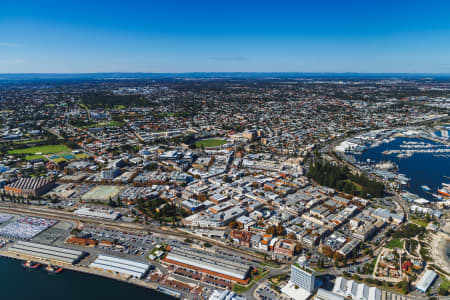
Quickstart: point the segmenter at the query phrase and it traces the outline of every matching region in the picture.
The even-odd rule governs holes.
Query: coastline
[[[126,279],[120,276],[105,272],[101,272],[90,268],[77,265],[59,264],[63,268],[75,272],[97,276],[115,280],[120,281],[124,283],[131,284],[151,290],[158,293],[162,293],[158,288],[160,287],[158,283],[152,282],[148,282],[140,280],[134,279]],[[26,258],[20,256],[6,251],[4,250],[0,250],[0,259],[4,259],[25,260]],[[175,296],[164,293],[164,295],[173,297],[175,300]],[[37,261],[43,264],[49,263],[42,261]]]
[[[450,245],[450,237],[449,233],[450,225],[448,222],[443,229],[444,232],[438,232],[437,234],[433,234],[430,245],[431,254],[433,258],[433,262],[443,270],[450,274],[450,260],[447,253],[448,249]]]

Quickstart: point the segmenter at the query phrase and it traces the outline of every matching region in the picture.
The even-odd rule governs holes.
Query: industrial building
[[[122,215],[118,212],[116,212],[112,210],[101,209],[103,210],[88,208],[89,207],[85,207],[78,209],[73,213],[79,216],[96,218],[105,219],[113,221],[119,218]]]
[[[416,288],[420,291],[425,293],[432,284],[437,277],[437,273],[431,270],[427,270],[424,274],[419,280],[416,285]]]
[[[244,284],[248,284],[248,275],[251,267],[248,265],[244,265],[240,262],[236,262],[219,258],[207,253],[184,248],[173,248],[163,260],[165,263],[172,264],[192,269],[229,280]]]
[[[99,255],[95,261],[91,263],[90,267],[98,270],[112,272],[124,276],[130,276],[139,279],[146,275],[152,265],[120,258],[103,255]]]
[[[4,187],[5,192],[9,194],[13,194],[17,196],[25,196],[25,197],[42,195],[47,192],[54,187],[54,182],[53,180],[38,178],[22,178]]]
[[[29,242],[23,241],[19,241],[7,250],[14,253],[19,255],[27,257],[32,257],[41,260],[48,261],[51,263],[58,264],[62,263],[71,264],[75,264],[82,259],[85,255],[85,253],[81,251],[58,247],[52,246]]]

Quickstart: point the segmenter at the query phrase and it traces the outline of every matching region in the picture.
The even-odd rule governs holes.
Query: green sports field
[[[50,154],[64,152],[71,152],[70,148],[64,145],[47,145],[43,146],[39,146],[20,149],[19,149],[8,151],[8,154],[13,154],[11,155],[18,154],[37,154],[35,153]]]
[[[227,141],[226,140],[216,139],[207,139],[205,140],[200,140],[195,142],[195,146],[199,148],[203,145],[203,147],[207,148],[210,147],[216,147],[221,146],[227,143]]]
[[[25,156],[25,160],[30,160],[43,159],[44,161],[48,161],[47,160],[44,156],[40,155],[36,155],[32,154],[33,155],[29,155]]]
[[[124,122],[116,121],[108,121],[104,122],[94,123],[92,124],[80,127],[81,128],[90,128],[107,127],[120,127],[124,125]]]
[[[90,156],[84,153],[78,153],[80,154],[75,154],[75,157],[81,159],[89,158]]]

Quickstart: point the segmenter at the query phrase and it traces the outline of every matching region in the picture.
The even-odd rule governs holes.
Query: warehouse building
[[[187,268],[192,269],[218,277],[237,282],[243,284],[247,284],[249,280],[248,277],[251,267],[249,265],[245,265],[240,262],[236,262],[215,257],[207,253],[184,248],[173,248],[163,260],[166,263],[176,265]]]
[[[81,251],[58,247],[52,246],[29,242],[23,241],[19,241],[7,250],[14,253],[27,258],[30,257],[40,260],[48,261],[53,264],[58,264],[62,263],[71,264],[75,264],[81,260],[87,253]]]
[[[437,277],[437,273],[431,270],[427,270],[425,273],[416,284],[416,288],[420,291],[424,293],[426,292],[435,280]]]
[[[87,217],[105,219],[109,220],[114,221],[120,217],[122,215],[118,212],[113,211],[115,210],[97,209],[93,209],[88,207],[84,207],[79,209],[78,209],[73,213],[75,214],[82,217]]]
[[[25,196],[25,197],[42,195],[47,192],[54,187],[54,182],[53,180],[38,178],[21,178],[13,183],[5,186],[4,188],[5,192],[9,194],[13,194],[17,196]]]
[[[140,279],[146,275],[152,265],[144,263],[129,260],[120,258],[103,255],[99,255],[97,259],[92,263],[91,263],[90,267],[98,270],[112,272],[124,276],[129,277],[129,276]]]

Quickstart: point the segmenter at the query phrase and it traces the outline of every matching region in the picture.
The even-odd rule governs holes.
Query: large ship
[[[63,268],[57,266],[49,265],[46,268],[46,270],[50,273],[55,273],[57,274],[63,271]]]
[[[41,264],[33,262],[29,260],[28,260],[22,264],[23,267],[31,269],[37,269],[41,266],[39,265]]]
[[[438,193],[447,197],[450,197],[450,185],[448,184],[442,184],[443,186],[443,188],[437,190]]]

